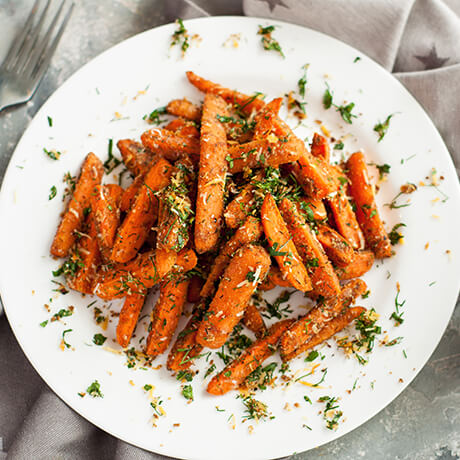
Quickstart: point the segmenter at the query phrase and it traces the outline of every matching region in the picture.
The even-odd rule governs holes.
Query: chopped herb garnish
[[[57,192],[57,188],[53,185],[50,189],[49,200],[51,200],[56,196]]]
[[[265,50],[272,50],[278,52],[283,58],[285,57],[278,41],[273,38],[271,34],[276,29],[274,25],[264,27],[260,26],[259,27],[257,34],[262,36],[261,41]]]
[[[193,379],[194,375],[191,371],[187,370],[180,370],[177,374],[176,379],[180,381],[186,380],[184,381],[191,382]]]
[[[403,339],[403,337],[398,337],[384,344],[386,347],[390,347],[400,343]]]
[[[323,96],[323,105],[325,109],[329,109],[332,106],[333,102],[333,91],[332,93],[329,86],[326,82],[326,87],[327,87]]]
[[[48,150],[45,148],[43,148],[43,150],[46,155],[53,160],[57,160],[60,158],[61,154],[61,152],[54,150]]]
[[[310,64],[304,64],[306,65],[302,66],[302,70],[304,71],[303,75],[298,81],[298,91],[301,97],[303,98],[305,97],[307,81],[307,72],[309,65]]]
[[[345,105],[337,106],[333,101],[333,93],[330,88],[326,81],[326,88],[325,92],[323,96],[323,105],[325,109],[329,109],[333,105],[341,115],[343,120],[348,124],[352,124],[352,118],[357,118],[357,115],[352,113],[354,106],[356,105],[352,102]]]
[[[385,175],[390,173],[391,166],[389,164],[385,164],[379,165],[374,163],[370,163],[368,164],[374,166],[378,169],[379,173],[379,179],[382,180],[385,176]]]
[[[264,367],[259,366],[246,378],[245,382],[246,386],[252,389],[256,389],[265,390],[274,380],[273,374],[277,366],[277,363],[273,362]]]
[[[86,392],[91,396],[95,398],[96,397],[103,397],[103,394],[102,394],[99,382],[96,379],[95,381],[91,383],[91,385],[87,388]]]
[[[340,141],[335,144],[333,149],[336,150],[342,150],[344,149],[344,145],[343,141]]]
[[[145,384],[143,388],[146,391],[150,391],[153,387],[153,386],[149,384]]]
[[[399,243],[399,241],[403,239],[403,235],[399,232],[397,231],[399,227],[403,227],[407,226],[403,223],[399,223],[395,225],[394,225],[392,229],[389,233],[389,238],[392,245],[395,245]]]
[[[312,402],[310,398],[311,397],[309,397],[305,395],[303,398],[304,398],[304,400],[310,404],[312,404]]]
[[[319,352],[315,350],[312,350],[305,359],[306,362],[311,362],[313,361],[319,356]]]
[[[373,129],[378,135],[379,136],[378,141],[379,142],[383,139],[387,132],[389,128],[390,121],[394,114],[390,114],[386,119],[384,122],[380,122],[375,125]]]
[[[367,291],[363,293],[361,297],[364,299],[367,299],[368,298],[370,294],[370,290],[367,290]]]
[[[143,116],[143,119],[147,121],[147,122],[151,124],[158,125],[157,126],[166,121],[165,119],[161,119],[160,116],[168,113],[167,112],[166,106],[163,107],[160,107],[154,110],[149,114]]]
[[[46,320],[44,321],[39,324],[41,328],[42,326],[42,328],[46,327],[47,323],[48,325],[48,320]]]
[[[106,340],[108,338],[103,335],[99,333],[95,334],[94,333],[93,339],[93,343],[99,346],[102,346]]]
[[[217,366],[213,363],[206,371],[204,377],[205,378],[207,377],[215,371],[216,367]]]
[[[270,303],[265,300],[266,309],[267,313],[262,313],[263,316],[267,318],[271,318],[275,317],[281,320],[285,316],[292,312],[289,304],[282,307],[282,304],[288,302],[293,293],[286,290],[284,290],[273,303]]]
[[[71,329],[66,329],[68,330],[64,330],[62,334],[62,344],[67,348],[71,348],[71,346],[70,344],[66,342],[65,338],[65,334],[74,331]]]
[[[389,318],[394,320],[396,324],[394,325],[398,326],[401,325],[404,321],[403,317],[402,319],[403,314],[400,310],[404,305],[406,301],[406,300],[400,302],[399,299],[400,290],[398,286],[397,291],[397,293],[394,301],[395,305],[395,310]]]
[[[52,127],[53,125],[53,121],[51,117],[47,116],[47,119],[49,127]]]
[[[105,169],[106,174],[108,174],[112,171],[119,165],[121,164],[121,160],[120,160],[114,156],[112,151],[113,149],[113,139],[109,139],[108,142],[108,156],[107,160],[103,163],[104,171]]]
[[[68,276],[72,277],[76,275],[80,268],[84,267],[84,264],[81,259],[78,253],[76,252],[56,270],[51,273],[56,277],[62,275],[68,277]]]
[[[243,416],[243,420],[265,420],[269,417],[268,408],[266,404],[253,398],[250,394],[248,396],[241,397],[243,396],[237,396],[242,398],[245,409],[244,413],[248,415]]]
[[[288,254],[288,252],[284,251],[278,251],[279,244],[276,242],[269,248],[269,252],[270,256],[275,256],[273,257],[280,256],[284,256]]]
[[[194,401],[193,400],[193,389],[191,385],[185,385],[182,390],[182,395],[188,400]]]
[[[323,416],[326,421],[326,427],[331,430],[336,430],[338,426],[338,422],[343,414],[341,410],[337,410],[339,406],[336,404],[338,400],[336,397],[322,396],[318,401],[322,402],[326,402],[326,406],[324,411]]]
[[[354,60],[353,63],[355,63],[359,61],[360,59],[361,61],[361,57],[357,56]]]
[[[172,36],[171,47],[176,46],[174,45],[179,45],[182,52],[182,57],[184,57],[186,52],[190,45],[189,40],[189,36],[188,31],[185,27],[182,18],[177,18],[175,22],[178,26]]]
[[[64,317],[68,317],[72,315],[74,310],[74,307],[70,306],[69,309],[61,309],[56,313],[52,316],[50,321],[53,322],[58,320]]]

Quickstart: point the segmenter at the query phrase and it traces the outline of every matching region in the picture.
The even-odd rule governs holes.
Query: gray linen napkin
[[[367,54],[396,75],[425,108],[441,132],[458,168],[460,167],[460,131],[457,124],[460,119],[460,0],[324,0],[243,0],[244,14],[279,19],[307,26],[338,38]],[[0,428],[0,460],[6,457],[13,459],[46,459],[50,458],[77,459],[164,459],[164,457],[146,452],[107,435],[76,414],[49,390],[27,361],[12,335],[4,316],[0,320]],[[369,430],[370,423],[346,437],[344,442],[337,441],[313,453],[299,454],[296,459],[314,458],[320,452],[323,458],[335,458],[339,450],[342,458],[355,459],[361,445],[358,438],[378,434],[378,429]],[[169,1],[168,5],[176,3],[174,10],[177,16],[186,18],[204,15],[208,12],[231,13],[235,12],[235,1],[227,11],[223,1],[198,0],[199,8],[189,0],[179,2]],[[385,445],[375,447],[365,458],[399,458],[398,445],[390,446],[391,431]],[[417,458],[433,458],[435,451],[422,449]],[[455,334],[453,344],[459,340],[459,330],[453,326],[448,333]],[[436,359],[423,371],[436,373]],[[444,458],[452,458],[449,451],[440,446]],[[136,5],[136,0],[122,0],[128,6]],[[406,448],[407,458],[415,458],[410,451]],[[429,426],[424,435],[430,438],[431,430]],[[383,429],[381,441],[389,434]],[[455,372],[444,376],[457,378]]]

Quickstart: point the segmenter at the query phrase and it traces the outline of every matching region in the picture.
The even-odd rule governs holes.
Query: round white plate
[[[185,21],[191,34],[199,34],[182,60],[179,50],[168,48],[175,25],[168,25],[137,35],[102,54],[72,76],[42,107],[17,146],[3,183],[0,200],[0,288],[6,313],[16,336],[30,362],[53,390],[71,407],[100,428],[134,445],[173,457],[197,459],[251,459],[274,458],[310,449],[332,440],[359,426],[391,402],[409,383],[426,362],[440,340],[452,312],[458,294],[460,267],[460,192],[452,161],[435,127],[420,106],[392,76],[360,52],[325,35],[298,26],[272,21],[277,27],[274,33],[286,56],[263,50],[257,30],[259,24],[268,25],[267,20],[241,17],[217,17]],[[270,99],[296,89],[305,63],[309,63],[305,128],[297,131],[302,138],[320,129],[317,119],[337,138],[345,136],[345,153],[363,149],[369,161],[392,165],[387,182],[382,182],[377,199],[388,229],[398,222],[404,222],[405,244],[396,246],[396,257],[377,263],[365,279],[372,294],[358,303],[378,311],[383,332],[366,366],[344,356],[332,340],[321,348],[320,366],[305,381],[317,383],[327,368],[327,375],[320,387],[310,387],[297,382],[258,393],[255,397],[267,404],[275,419],[241,423],[244,407],[236,392],[219,398],[206,394],[202,375],[209,364],[203,357],[199,364],[200,373],[192,383],[195,399],[190,405],[181,394],[181,385],[164,369],[130,369],[125,366],[126,357],[92,344],[93,335],[100,332],[109,337],[105,345],[119,351],[113,340],[116,321],[111,318],[106,332],[94,321],[92,301],[106,313],[103,301],[71,293],[64,295],[54,292],[51,273],[60,263],[49,258],[49,248],[62,210],[63,176],[66,171],[76,174],[88,150],[106,160],[108,139],[137,137],[149,127],[141,117],[174,98],[185,96],[197,102],[204,97],[188,84],[184,72],[190,69],[205,77],[245,92],[262,91]],[[400,198],[398,203],[412,202],[410,206],[392,210],[382,205],[391,201],[403,183],[425,181],[433,167],[442,178],[438,190],[428,185]],[[333,91],[336,104],[353,101],[360,116],[348,126],[335,109],[323,110],[322,101],[326,80]],[[343,416],[336,431],[328,430],[320,412],[325,406],[317,399],[325,395],[338,397]],[[153,410],[143,385],[152,384],[166,414],[152,426]],[[400,301],[404,300],[404,323],[398,328],[389,318],[395,307],[396,283],[401,285]],[[73,315],[43,328],[38,325],[69,304],[76,307]],[[384,140],[378,144],[373,126],[395,112]],[[104,398],[79,397],[96,378],[100,383]],[[298,377],[312,367],[300,357],[290,366]],[[61,158],[55,162],[44,155],[43,148],[61,150]],[[378,345],[383,337],[404,339],[392,348]],[[231,34],[240,34],[239,47],[223,46]],[[61,333],[66,330],[71,349],[60,350]],[[290,301],[292,307],[307,303],[298,293]],[[145,336],[146,317],[137,329],[137,338]],[[47,200],[52,185],[58,188],[57,198]],[[147,316],[152,306],[150,301],[142,313]],[[212,357],[220,368],[221,361],[213,352]],[[114,312],[121,307],[118,302],[112,302]],[[162,356],[155,365],[165,363]],[[49,128],[47,116],[54,121]]]

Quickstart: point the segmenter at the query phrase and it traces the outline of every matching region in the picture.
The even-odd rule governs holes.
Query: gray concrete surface
[[[447,460],[460,458],[460,311],[458,303],[457,308],[439,345],[428,363],[408,388],[391,404],[371,420],[351,433],[329,444],[312,451],[290,457],[298,460],[307,460],[318,458],[326,460],[379,459],[396,459],[419,460],[438,459]],[[0,112],[0,182],[9,160],[19,139],[33,116],[48,97],[73,73],[92,58],[108,48],[137,33],[171,21],[180,15],[199,16],[205,14],[183,0],[77,0],[74,15],[42,84],[30,103]],[[32,0],[0,0],[0,61],[6,51],[10,36],[28,13]],[[210,15],[241,14],[241,0],[196,0],[196,4]]]

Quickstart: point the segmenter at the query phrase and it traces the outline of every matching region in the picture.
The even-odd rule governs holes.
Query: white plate
[[[329,37],[301,27],[270,21],[278,26],[275,33],[287,57],[263,50],[256,29],[267,20],[237,17],[221,17],[185,21],[189,31],[201,35],[201,43],[194,43],[183,60],[177,50],[169,50],[170,37],[176,26],[168,25],[140,34],[107,51],[76,73],[42,107],[18,145],[3,183],[0,204],[0,286],[6,313],[16,336],[30,362],[53,390],[70,406],[94,424],[117,437],[145,449],[175,457],[198,459],[245,459],[274,458],[313,448],[336,438],[359,426],[391,402],[409,383],[426,362],[442,336],[457,298],[460,267],[460,192],[452,161],[435,127],[420,106],[393,77],[361,53]],[[311,388],[298,383],[265,391],[256,396],[267,404],[275,419],[258,423],[240,423],[244,408],[234,392],[223,397],[207,396],[201,373],[193,382],[195,400],[189,405],[181,394],[180,384],[165,370],[132,370],[124,366],[125,358],[91,344],[96,332],[103,332],[114,349],[114,320],[105,333],[94,322],[92,309],[85,308],[94,299],[70,293],[64,296],[52,292],[51,273],[60,263],[49,258],[49,249],[62,208],[62,177],[66,170],[76,174],[87,151],[95,151],[104,161],[109,138],[137,137],[148,127],[141,117],[173,98],[185,96],[198,102],[203,97],[187,83],[184,72],[189,69],[223,84],[250,93],[258,89],[272,98],[296,89],[303,64],[309,63],[306,124],[310,127],[298,133],[303,136],[319,129],[314,120],[320,119],[336,138],[347,133],[346,153],[362,148],[370,162],[391,164],[388,181],[381,184],[378,201],[388,229],[398,222],[404,222],[405,245],[398,245],[395,258],[378,263],[365,277],[372,294],[359,304],[376,307],[384,333],[391,338],[404,337],[401,344],[391,347],[377,346],[364,368],[354,359],[347,359],[331,340],[331,346],[321,348],[325,357],[315,374],[305,379],[316,383],[327,366],[327,376],[321,388]],[[433,166],[444,179],[439,186],[449,198],[445,203],[431,201],[442,196],[434,187],[420,187],[416,193],[402,198],[403,204],[409,197],[412,205],[393,211],[381,205],[392,200],[403,183],[424,181]],[[326,111],[321,107],[326,77],[338,103],[353,101],[360,116],[350,125],[345,124],[334,109]],[[323,395],[338,396],[345,417],[336,432],[328,430],[319,412],[325,405],[316,401]],[[153,411],[143,390],[144,383],[155,385],[154,394],[162,397],[166,416],[157,421],[156,429],[151,423]],[[403,325],[397,328],[389,318],[394,309],[397,281],[401,286],[400,300],[405,299]],[[74,315],[42,328],[38,324],[68,304],[76,306]],[[395,112],[387,136],[378,144],[373,125]],[[104,399],[78,396],[96,378],[101,384]],[[221,46],[231,34],[242,33],[239,48]],[[63,330],[73,329],[66,337],[75,350],[59,350]],[[43,152],[44,147],[64,152],[58,161],[51,161]],[[58,187],[58,197],[49,202],[48,196],[51,185]],[[298,358],[291,367],[299,371],[309,366]],[[233,413],[236,420],[235,430],[227,420]],[[300,294],[292,304],[306,303]],[[309,395],[314,404],[305,403],[303,395]],[[145,335],[144,326],[139,326],[137,336]],[[48,126],[47,115],[53,118],[53,127]],[[114,121],[116,111],[124,118]],[[44,303],[50,306],[51,314],[44,309]],[[255,426],[251,435],[247,425]],[[147,87],[146,95],[137,93]],[[226,410],[218,413],[216,405]]]

